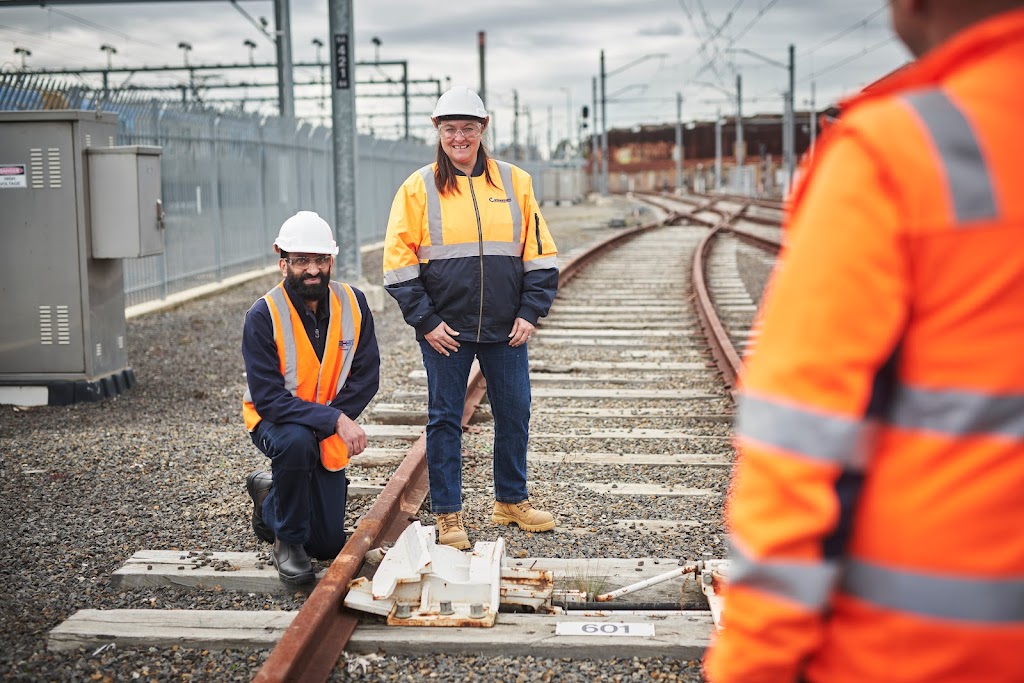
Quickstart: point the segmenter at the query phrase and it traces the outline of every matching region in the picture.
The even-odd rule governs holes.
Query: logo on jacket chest
[[[343,339],[339,341],[339,348],[345,351],[350,350],[354,346],[355,340],[353,339]]]
[[[509,203],[513,200],[510,197],[500,198],[491,197],[487,200],[492,203]]]

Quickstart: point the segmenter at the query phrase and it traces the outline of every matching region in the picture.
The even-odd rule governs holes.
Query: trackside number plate
[[[556,625],[556,635],[561,636],[620,636],[651,637],[655,636],[655,629],[653,624],[610,622],[561,622]]]

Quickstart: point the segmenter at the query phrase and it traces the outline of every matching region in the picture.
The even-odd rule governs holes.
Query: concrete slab
[[[653,484],[613,483],[609,484],[582,482],[574,482],[573,486],[580,486],[601,494],[615,496],[649,496],[672,497],[711,496],[720,495],[716,491],[709,489],[704,489],[675,486],[668,486]]]
[[[710,642],[713,624],[709,611],[691,611],[668,616],[642,615],[587,616],[583,613],[552,616],[501,614],[493,628],[390,627],[379,623],[363,623],[356,630],[346,649],[352,652],[383,652],[393,655],[425,655],[438,653],[495,656],[570,657],[584,659],[644,657],[700,658]],[[120,647],[176,646],[203,649],[270,649],[276,644],[297,614],[293,611],[133,610],[81,610],[49,632],[46,645],[50,650],[63,651],[114,643]],[[559,636],[554,633],[558,622],[652,624],[655,635],[650,637],[588,635],[584,636]]]
[[[628,429],[590,429],[583,431],[574,431],[570,433],[542,432],[535,432],[530,434],[530,439],[559,438],[586,439],[678,439],[710,441],[716,442],[729,440],[731,437],[727,435],[720,436],[697,434],[671,429],[635,428]]]
[[[671,381],[676,378],[670,375],[661,374],[652,376],[596,374],[590,375],[578,375],[566,373],[530,373],[531,384],[591,384],[600,383],[630,385],[640,385]],[[413,383],[423,386],[427,386],[427,376],[425,370],[414,370],[407,375],[408,379]]]
[[[544,409],[542,417],[546,415],[553,415],[568,417],[599,419],[612,418],[625,418],[637,420],[642,420],[668,418],[679,420],[681,424],[694,424],[711,422],[718,423],[732,423],[736,417],[731,414],[695,414],[679,415],[679,408],[598,408],[554,407]]]
[[[549,337],[537,340],[544,345],[570,345],[580,347],[644,347],[661,348],[667,345],[675,347],[692,347],[705,345],[703,340],[697,336],[691,337],[677,335],[672,337],[641,337],[637,336],[621,338],[609,337],[590,337],[576,336],[563,338],[555,337]]]
[[[582,338],[589,337],[620,338],[669,338],[702,336],[700,332],[690,328],[684,328],[680,326],[676,329],[630,329],[596,328],[554,329],[546,327],[539,328],[535,335],[545,339],[560,337]]]
[[[710,372],[715,370],[714,365],[706,362],[677,362],[654,359],[646,362],[640,361],[574,361],[567,364],[560,364],[541,360],[531,361],[530,366],[531,370],[536,373],[559,373],[578,372],[596,370],[610,370],[619,371],[630,370],[652,372],[658,372],[704,370]]]
[[[648,400],[708,400],[725,398],[725,396],[694,390],[666,390],[600,389],[536,387],[531,389],[532,398],[558,398]]]
[[[566,398],[574,398],[594,400],[603,399],[616,399],[625,401],[634,400],[671,400],[675,401],[696,400],[713,400],[727,398],[723,395],[714,395],[695,391],[673,390],[583,389],[540,387],[532,387],[531,391],[533,399]],[[393,400],[406,401],[426,401],[427,391],[423,390],[405,390],[395,391],[392,395]]]
[[[692,466],[722,468],[732,467],[732,456],[727,454],[706,454],[662,453],[655,454],[633,453],[580,453],[529,451],[527,458],[530,463],[553,463],[557,464],[570,463],[575,464],[657,466]]]

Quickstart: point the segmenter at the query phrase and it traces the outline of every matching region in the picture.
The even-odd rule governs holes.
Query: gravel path
[[[17,408],[0,405],[0,513],[7,528],[0,538],[0,680],[20,681],[250,681],[269,651],[212,651],[178,648],[119,649],[115,647],[57,653],[45,649],[46,632],[81,608],[296,610],[306,595],[229,594],[216,590],[185,592],[167,588],[119,590],[111,587],[110,574],[139,549],[265,551],[248,528],[250,503],[244,489],[244,475],[266,463],[242,428],[239,403],[244,387],[240,342],[242,318],[249,305],[276,282],[270,275],[205,299],[128,321],[128,356],[140,383],[122,397],[98,403],[58,407]],[[491,659],[437,655],[429,657],[352,658],[340,664],[331,680],[402,681],[567,681],[700,680],[698,663],[679,660],[626,659],[595,662],[537,658]],[[624,199],[597,204],[548,208],[544,211],[563,255],[615,231],[604,227],[610,219],[637,216]],[[419,362],[419,347],[388,296],[385,310],[375,316],[383,358],[381,390],[376,401],[386,402],[395,390],[412,388],[405,375]],[[594,552],[630,556],[630,547],[607,548],[618,541],[607,539]],[[364,271],[376,282],[381,256],[374,254],[364,260]],[[352,504],[347,526],[353,526],[365,506]],[[559,477],[559,466],[551,465],[544,477]]]

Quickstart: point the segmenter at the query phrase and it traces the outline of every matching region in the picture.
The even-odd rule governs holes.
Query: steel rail
[[[782,242],[765,236],[743,230],[743,229],[732,226],[728,226],[722,229],[727,230],[741,240],[752,244],[771,253],[778,254],[782,248]],[[744,216],[742,220],[748,220],[748,217]],[[773,223],[773,225],[778,225],[778,223]]]
[[[749,203],[755,206],[781,211],[785,211],[786,207],[786,200],[778,200],[766,198],[757,198],[729,193],[705,193],[697,196],[715,196],[727,201],[731,201],[743,203]]]
[[[410,449],[391,478],[306,601],[252,681],[260,683],[327,681],[358,623],[358,617],[346,609],[343,602],[349,583],[357,574],[368,550],[393,542],[415,518],[428,490],[426,459],[426,437],[424,432]],[[592,246],[560,268],[559,287],[564,286],[586,266],[611,249],[645,232],[687,217],[672,211],[665,220],[642,225],[622,231]],[[486,393],[486,381],[475,362],[468,383],[462,423],[465,430]],[[717,200],[709,200],[693,211],[705,210]]]
[[[715,235],[722,229],[727,229],[730,224],[743,215],[750,204],[745,202],[740,208],[726,217],[707,234],[702,239],[694,255],[692,266],[692,282],[696,296],[697,312],[717,365],[724,379],[733,392],[737,386],[737,379],[742,367],[742,362],[716,312],[705,282],[704,273]]]

